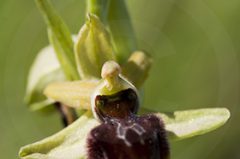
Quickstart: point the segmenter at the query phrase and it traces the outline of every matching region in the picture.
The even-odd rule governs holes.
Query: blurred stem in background
[[[109,1],[111,0],[87,0],[87,4],[86,2],[87,6],[86,5],[87,9],[87,14],[90,13],[97,15],[101,20],[102,22],[106,24],[107,22],[107,17],[109,5]]]

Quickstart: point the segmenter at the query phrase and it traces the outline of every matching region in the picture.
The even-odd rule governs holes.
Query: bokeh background
[[[167,111],[206,107],[228,107],[232,114],[231,118],[225,126],[209,134],[182,141],[171,143],[172,151],[172,159],[240,159],[240,128],[239,124],[240,118],[240,0],[235,0],[128,0],[127,2],[140,49],[146,50],[153,56],[154,62],[150,76],[145,86],[145,106],[161,109]],[[40,113],[34,113],[29,111],[23,101],[28,71],[37,52],[48,43],[46,28],[33,0],[0,0],[0,159],[16,159],[19,148],[24,145],[39,140],[52,134],[61,129],[61,125],[58,114],[44,115]],[[85,2],[81,0],[52,0],[55,6],[71,29],[72,33],[77,33],[84,21],[85,9]]]

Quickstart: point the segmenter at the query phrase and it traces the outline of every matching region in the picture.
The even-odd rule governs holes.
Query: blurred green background
[[[157,107],[167,111],[205,107],[228,107],[232,114],[231,118],[225,126],[209,134],[182,141],[171,143],[172,151],[172,159],[240,159],[239,149],[240,145],[240,128],[239,124],[240,118],[240,23],[240,0],[234,0],[150,0],[128,0],[127,2],[140,48],[148,51],[154,57],[154,64],[149,78],[145,86],[145,105],[152,108]],[[48,43],[46,28],[33,0],[0,0],[0,7],[0,159],[17,159],[17,152],[21,146],[39,140],[52,134],[61,129],[61,125],[58,114],[46,115],[30,112],[23,103],[27,74],[30,66],[37,52]],[[85,7],[84,0],[52,0],[55,6],[71,29],[72,33],[77,33],[84,21]]]

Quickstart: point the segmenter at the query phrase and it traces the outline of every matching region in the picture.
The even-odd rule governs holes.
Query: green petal
[[[102,66],[106,61],[115,59],[113,51],[109,34],[105,28],[105,27],[101,22],[98,17],[92,14],[88,14],[88,19],[86,23],[81,29],[79,33],[75,47],[75,53],[77,61],[78,70],[80,75],[82,79],[88,79],[93,77],[98,78],[100,78],[101,70]]]
[[[141,51],[136,51],[132,53],[127,62],[123,65],[122,72],[122,73],[124,76],[126,78],[138,89],[142,87],[144,83],[147,78],[152,64],[152,60],[150,56],[148,56],[145,52]]]
[[[63,82],[54,82],[50,84],[45,88],[44,93],[48,98],[55,101],[60,102],[65,105],[79,109],[91,109],[90,102],[90,98],[93,92],[97,86],[99,82],[100,81],[94,80],[81,80],[83,81]]]
[[[34,110],[38,110],[43,108],[53,103],[53,101],[47,100],[47,98],[43,95],[43,91],[48,84],[55,81],[64,81],[65,77],[63,72],[60,68],[60,65],[55,55],[53,48],[49,46],[40,51],[37,56],[32,66],[31,67],[30,72],[28,77],[27,88],[26,92],[25,101],[30,107],[30,109]]]
[[[197,135],[201,135],[209,132],[214,130],[218,128],[226,123],[230,116],[230,113],[228,109],[224,108],[209,108],[207,109],[186,110],[182,111],[176,111],[172,113],[167,114],[159,113],[157,115],[162,118],[164,122],[166,127],[165,127],[168,132],[172,135],[173,139],[183,139],[192,137]]]

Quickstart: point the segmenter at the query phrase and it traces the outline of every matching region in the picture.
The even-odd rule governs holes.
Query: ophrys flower
[[[138,51],[131,24],[124,1],[108,0],[87,0],[88,8],[86,22],[80,30],[76,40],[73,41],[69,29],[51,5],[48,0],[36,0],[38,6],[41,11],[48,26],[48,35],[51,46],[43,50],[36,59],[30,74],[26,99],[32,110],[40,110],[52,107],[57,103],[63,112],[67,116],[69,126],[52,136],[38,142],[25,146],[20,150],[19,155],[22,158],[46,159],[61,158],[67,159],[90,158],[103,158],[107,156],[110,158],[168,158],[169,152],[167,137],[171,140],[187,138],[203,134],[216,129],[224,124],[230,116],[229,111],[225,108],[218,108],[176,111],[164,114],[159,112],[160,110],[155,111],[146,109],[148,107],[141,102],[143,88],[142,87],[148,75],[152,60],[144,51]],[[102,65],[109,60],[115,60],[105,65],[108,71],[103,71],[101,80],[101,73]],[[118,21],[116,26],[113,23],[113,19],[120,19],[122,18],[126,19],[124,25]],[[147,112],[152,114],[140,116]],[[115,62],[120,63],[119,67]],[[78,118],[74,118],[76,113]]]

